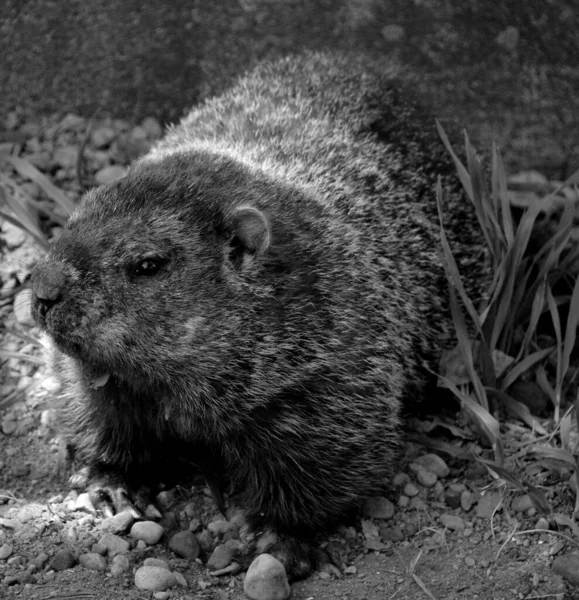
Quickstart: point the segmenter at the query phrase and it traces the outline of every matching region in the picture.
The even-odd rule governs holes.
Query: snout
[[[62,301],[66,287],[66,276],[63,265],[59,262],[47,261],[43,261],[34,268],[31,275],[32,294],[31,311],[33,319],[41,326],[45,326],[49,313],[58,304]]]

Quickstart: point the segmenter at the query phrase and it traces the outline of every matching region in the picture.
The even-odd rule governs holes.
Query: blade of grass
[[[513,368],[508,371],[501,384],[501,390],[506,390],[523,374],[549,355],[555,348],[555,346],[540,350],[539,350],[529,354],[523,359],[517,362]]]
[[[506,241],[507,247],[511,247],[514,241],[514,229],[507,185],[506,173],[500,152],[496,144],[493,141],[492,154],[492,159],[491,176],[493,195],[500,200],[501,213],[502,219],[502,228]]]
[[[49,247],[48,242],[44,238],[41,232],[37,233],[34,231],[26,228],[22,222],[5,211],[0,209],[0,217],[5,220],[9,222],[13,225],[21,229],[31,236],[35,241],[43,250],[48,251]]]

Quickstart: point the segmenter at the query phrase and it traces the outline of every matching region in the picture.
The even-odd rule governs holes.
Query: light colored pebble
[[[177,585],[181,586],[179,587],[187,588],[188,584],[184,576],[179,572],[174,572],[172,573],[175,579]]]
[[[366,499],[362,507],[362,515],[367,518],[390,519],[394,516],[395,508],[391,501],[384,497],[372,497]]]
[[[511,503],[511,507],[514,512],[524,512],[534,507],[531,497],[527,494],[525,494],[514,497]]]
[[[129,569],[130,565],[129,558],[125,555],[117,555],[113,557],[110,571],[113,576],[119,575],[125,572]]]
[[[130,531],[130,536],[138,540],[142,540],[149,545],[153,545],[159,542],[164,532],[163,527],[157,523],[152,521],[143,521],[134,523]]]
[[[472,493],[468,490],[464,490],[461,495],[460,500],[460,504],[462,509],[466,512],[470,511],[474,503],[474,499]]]
[[[275,558],[268,554],[261,554],[252,562],[246,574],[244,582],[244,591],[247,596],[253,600],[284,600],[288,598],[290,594],[290,588],[284,566]]]
[[[488,492],[482,495],[477,504],[476,511],[477,517],[482,518],[489,518],[493,515],[495,511],[499,506],[501,502],[501,497],[499,493],[493,492]]]
[[[106,533],[99,539],[98,543],[106,548],[109,556],[115,556],[116,554],[120,554],[128,552],[130,545],[128,541],[114,534]]]
[[[105,559],[102,555],[95,553],[87,553],[79,556],[78,560],[79,564],[85,568],[90,570],[101,571],[105,571],[107,568],[107,564]]]
[[[354,565],[350,565],[344,569],[344,573],[347,574],[356,574],[357,572],[357,567]]]
[[[0,548],[0,560],[5,560],[9,558],[13,552],[13,545],[12,545],[8,543],[4,543]]]
[[[403,486],[410,481],[410,478],[408,474],[404,472],[399,472],[393,477],[392,481],[393,485],[397,487],[401,487]]]
[[[118,533],[125,533],[133,524],[135,520],[134,516],[128,511],[124,511],[102,521],[101,525],[101,529],[103,532]]]
[[[150,591],[164,591],[176,585],[175,575],[168,570],[161,567],[153,566],[141,566],[135,573],[135,584],[137,588]]]
[[[545,517],[541,517],[537,522],[535,526],[536,529],[542,529],[549,530],[550,526],[549,522]]]
[[[404,494],[409,497],[412,497],[418,495],[419,491],[417,487],[412,483],[408,482],[404,487]]]
[[[439,517],[440,522],[444,527],[453,531],[460,531],[464,530],[465,526],[464,520],[460,517],[455,515],[449,514],[444,514]]]
[[[471,557],[466,557],[465,560],[465,564],[469,567],[474,567],[476,563],[475,564],[475,560]]]
[[[182,558],[185,558],[189,560],[194,560],[200,555],[200,546],[198,541],[192,532],[187,530],[188,531],[181,531],[172,536],[168,544],[169,549]]]
[[[119,165],[112,165],[101,168],[95,175],[95,182],[99,185],[105,185],[113,182],[123,177],[126,172],[126,168]]]
[[[233,558],[233,552],[231,548],[225,545],[221,544],[216,547],[207,561],[207,567],[212,571],[222,569],[228,566],[232,562]]]
[[[451,471],[445,462],[440,456],[431,453],[418,457],[414,462],[420,465],[430,472],[436,474],[438,478],[444,478],[448,476]]]
[[[146,558],[144,561],[144,566],[154,566],[164,568],[168,570],[169,570],[169,567],[167,562],[161,559],[150,557],[152,558]]]
[[[168,600],[170,597],[170,593],[166,591],[158,591],[153,593],[153,596],[154,600]]]

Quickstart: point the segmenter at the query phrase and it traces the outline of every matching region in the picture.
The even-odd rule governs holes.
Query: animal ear
[[[239,269],[243,269],[244,264],[255,257],[264,253],[270,245],[270,228],[266,218],[261,211],[252,207],[246,206],[236,208],[231,216],[229,229],[231,236],[229,243],[229,258],[234,265]]]

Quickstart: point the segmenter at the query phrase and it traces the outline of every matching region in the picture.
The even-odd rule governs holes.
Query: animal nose
[[[39,312],[44,317],[54,305],[55,305],[62,299],[66,281],[65,274],[61,265],[57,263],[46,263],[37,268],[32,275],[32,288]]]

